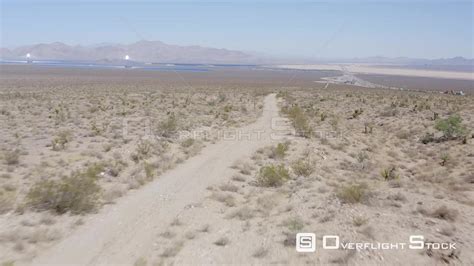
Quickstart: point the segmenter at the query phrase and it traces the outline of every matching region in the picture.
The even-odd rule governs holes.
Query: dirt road
[[[73,233],[51,248],[42,253],[31,262],[35,265],[42,264],[75,264],[86,265],[109,264],[123,264],[132,265],[139,257],[146,257],[157,240],[156,236],[161,232],[184,210],[189,206],[205,197],[207,187],[216,183],[231,172],[230,167],[235,160],[250,155],[258,148],[267,145],[271,142],[271,132],[272,118],[278,117],[277,101],[275,95],[271,94],[265,98],[263,114],[256,122],[237,131],[242,133],[241,137],[223,139],[203,149],[201,153],[168,172],[143,188],[133,192],[118,200],[116,204],[104,208]]]

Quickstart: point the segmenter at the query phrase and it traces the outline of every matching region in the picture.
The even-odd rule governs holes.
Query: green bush
[[[61,214],[65,213],[69,211],[74,214],[86,213],[94,210],[98,203],[100,187],[97,183],[97,175],[93,176],[94,170],[89,169],[83,172],[74,172],[72,175],[61,180],[43,180],[36,183],[29,191],[27,195],[27,205],[34,209],[39,211],[48,210]]]
[[[462,119],[459,115],[455,114],[457,115],[452,115],[449,117],[445,119],[438,119],[435,125],[435,128],[443,133],[443,137],[447,139],[451,139],[463,136],[466,132],[466,128],[462,125]]]
[[[313,132],[308,120],[308,119],[303,110],[298,106],[295,106],[288,109],[288,116],[290,119],[294,128],[295,128],[297,134],[304,137],[309,138]]]
[[[287,169],[285,168],[283,164],[279,165],[272,165],[264,166],[261,168],[257,177],[257,183],[262,186],[269,187],[277,187],[282,185],[285,181],[289,179],[289,173]]]

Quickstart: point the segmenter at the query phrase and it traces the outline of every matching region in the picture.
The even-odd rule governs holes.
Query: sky
[[[130,43],[142,40],[159,40],[169,44],[186,45],[197,45],[238,50],[272,56],[316,58],[345,58],[374,56],[432,58],[444,58],[458,56],[473,58],[474,42],[473,1],[425,0],[412,1],[400,0],[365,1],[361,0],[306,1],[292,0],[240,0],[200,1],[102,0],[98,1],[84,0],[80,1],[66,0],[1,0],[0,46],[11,48],[23,45],[61,41],[68,44],[90,45],[104,43]]]

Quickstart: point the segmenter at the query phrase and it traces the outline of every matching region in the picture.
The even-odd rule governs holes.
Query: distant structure
[[[462,90],[458,91],[451,90],[447,91],[442,92],[445,94],[456,95],[460,96],[464,96],[465,94]]]
[[[131,68],[131,66],[129,62],[130,58],[129,55],[125,55],[124,60],[125,58],[125,63],[124,67],[127,68]]]
[[[26,60],[28,64],[30,64],[34,61],[31,60],[31,55],[32,54],[28,53],[26,55]]]

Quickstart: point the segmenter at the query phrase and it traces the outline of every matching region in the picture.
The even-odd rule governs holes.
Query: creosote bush
[[[289,179],[289,173],[287,169],[285,168],[283,164],[279,164],[281,165],[270,165],[264,166],[261,168],[257,177],[257,183],[262,186],[269,187],[277,187],[282,185],[285,181]]]
[[[93,166],[93,169],[89,167],[86,171],[80,172],[74,172],[71,176],[58,180],[42,180],[33,185],[27,195],[27,205],[32,208],[39,211],[49,210],[59,214],[65,213],[69,211],[74,214],[86,213],[94,210],[98,203],[100,187],[97,183],[98,174],[96,166]]]
[[[462,136],[467,133],[466,132],[466,128],[462,125],[462,119],[459,115],[455,114],[457,115],[452,115],[449,117],[445,119],[438,119],[435,125],[435,128],[443,133],[443,137],[446,139],[454,139]]]

